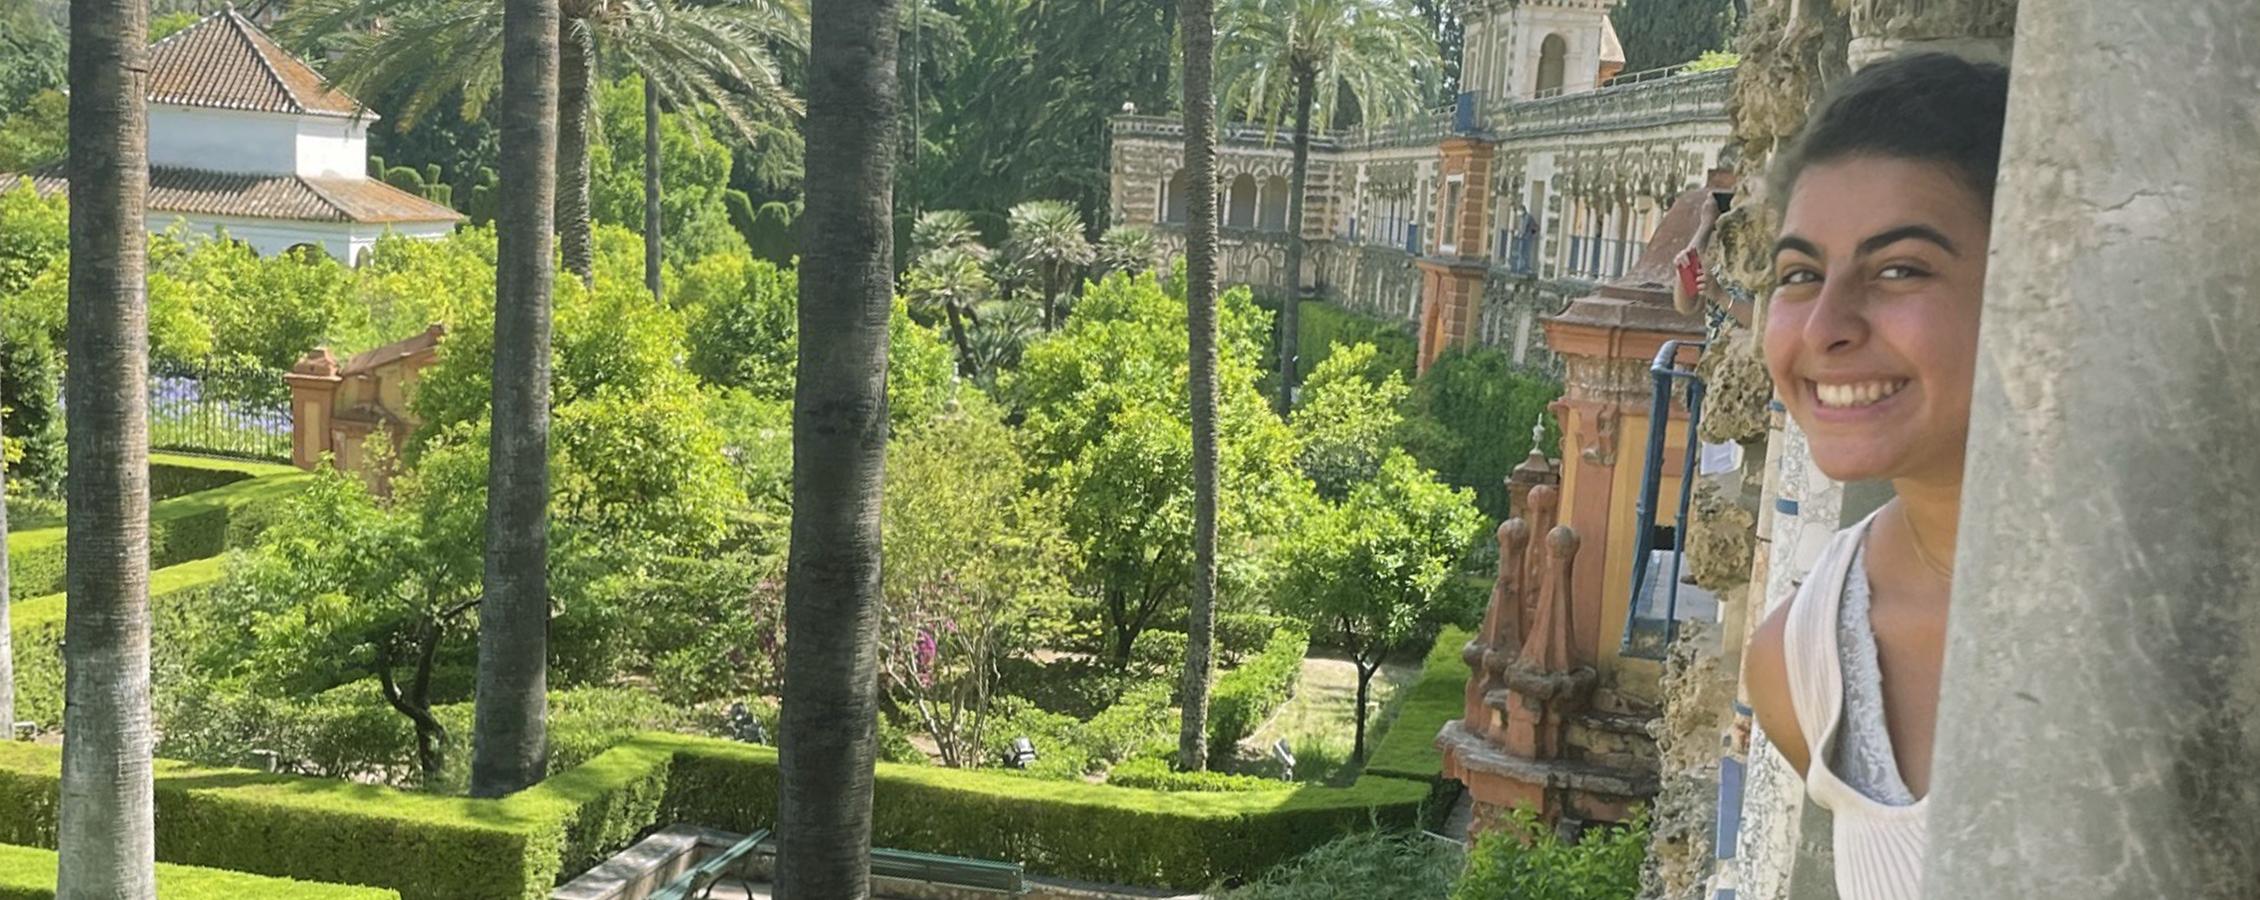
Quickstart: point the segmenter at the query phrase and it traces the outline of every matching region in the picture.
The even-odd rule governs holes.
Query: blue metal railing
[[[1457,96],[1452,119],[1454,134],[1471,134],[1477,130],[1478,93],[1463,90]]]
[[[1637,542],[1632,575],[1631,596],[1621,648],[1622,655],[1661,660],[1676,637],[1679,584],[1692,489],[1696,478],[1699,443],[1697,436],[1705,385],[1693,368],[1676,368],[1677,358],[1682,348],[1704,349],[1706,342],[1690,340],[1665,341],[1650,366],[1654,387],[1642,481],[1636,509]],[[1655,528],[1674,382],[1686,381],[1687,435],[1669,574],[1659,582],[1650,571],[1655,551]]]
[[[1417,223],[1411,223],[1406,226],[1404,247],[1406,252],[1418,256],[1421,252],[1420,232],[1422,227]]]

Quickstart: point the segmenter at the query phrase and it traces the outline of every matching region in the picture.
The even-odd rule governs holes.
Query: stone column
[[[2251,898],[2260,887],[2260,517],[2260,262],[2260,219],[2248,201],[2260,188],[2260,0],[2184,0],[2174,3],[2026,0],[2022,14],[1979,365],[1936,753],[1927,897]]]
[[[305,354],[283,378],[290,389],[293,430],[292,463],[311,472],[320,462],[324,454],[334,451],[331,440],[332,414],[337,388],[342,381],[337,360],[327,347],[317,347]]]

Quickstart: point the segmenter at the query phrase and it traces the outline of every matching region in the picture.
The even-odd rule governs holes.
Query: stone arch
[[[1536,95],[1541,96],[1563,92],[1568,50],[1567,40],[1557,33],[1546,35],[1542,41],[1537,69]]]
[[[1163,201],[1161,205],[1159,222],[1167,223],[1185,223],[1188,219],[1188,178],[1187,171],[1183,169],[1176,169],[1163,184]]]
[[[1227,211],[1224,223],[1226,227],[1241,228],[1255,228],[1259,185],[1253,175],[1242,173],[1231,181],[1228,194]]]
[[[1258,216],[1258,228],[1269,231],[1284,231],[1288,229],[1290,189],[1288,180],[1274,173],[1262,182],[1261,201]]]

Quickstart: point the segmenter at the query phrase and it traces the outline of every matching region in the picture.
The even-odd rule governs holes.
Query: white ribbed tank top
[[[1844,665],[1839,640],[1839,616],[1857,555],[1874,516],[1835,535],[1794,599],[1784,631],[1784,651],[1792,701],[1809,759],[1805,785],[1809,798],[1832,813],[1835,879],[1841,900],[1920,900],[1923,862],[1927,847],[1927,796],[1908,805],[1891,805],[1866,795],[1843,780],[1830,766],[1840,735],[1845,700]]]

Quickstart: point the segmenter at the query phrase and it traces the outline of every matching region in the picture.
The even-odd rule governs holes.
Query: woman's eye
[[[1885,267],[1878,272],[1878,277],[1887,280],[1897,280],[1920,277],[1927,273],[1912,266],[1900,264]]]
[[[1779,276],[1778,283],[1784,286],[1801,285],[1819,282],[1819,274],[1809,269],[1798,268],[1786,271]]]

